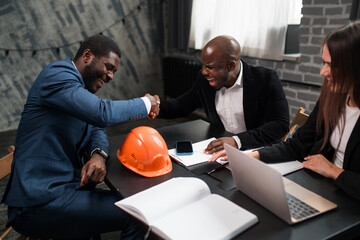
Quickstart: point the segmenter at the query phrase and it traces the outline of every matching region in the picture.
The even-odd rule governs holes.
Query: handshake
[[[160,103],[160,99],[158,95],[155,95],[153,96],[149,94],[146,94],[145,97],[146,97],[150,100],[151,104],[151,108],[148,117],[150,119],[154,119],[159,113],[160,109],[159,107]]]

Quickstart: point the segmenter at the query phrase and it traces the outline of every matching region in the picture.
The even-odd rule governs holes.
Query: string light
[[[82,44],[82,40],[78,40],[71,43],[62,45],[60,46],[43,48],[33,49],[23,49],[13,48],[15,49],[10,48],[6,48],[0,47],[0,51],[4,51],[6,57],[8,57],[10,53],[10,51],[19,52],[32,52],[32,57],[35,57],[39,51],[51,50],[55,50],[59,56],[61,48],[69,47],[77,44],[81,45]],[[125,25],[127,17],[133,14],[136,10],[140,11],[141,10],[141,6],[145,4],[145,0],[142,0],[139,4],[138,6],[131,10],[128,14],[116,21],[112,24],[99,32],[100,35],[103,35],[103,32],[107,30],[120,23],[120,22],[124,25]]]

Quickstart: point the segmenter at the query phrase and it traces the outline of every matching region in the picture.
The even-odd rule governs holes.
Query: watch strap
[[[92,156],[95,152],[96,153],[100,155],[107,160],[110,158],[108,154],[103,150],[99,148],[97,148],[93,150],[91,154]]]

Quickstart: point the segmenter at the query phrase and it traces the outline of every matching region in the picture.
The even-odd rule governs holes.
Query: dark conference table
[[[332,201],[338,205],[337,209],[328,212],[298,224],[291,226],[286,223],[253,200],[235,188],[229,189],[225,187],[218,187],[223,183],[216,178],[205,173],[198,175],[199,172],[189,170],[173,161],[173,171],[163,176],[152,178],[147,178],[139,175],[127,169],[116,157],[116,152],[121,145],[126,135],[109,137],[110,151],[110,158],[107,163],[107,169],[106,184],[124,198],[158,184],[174,177],[197,177],[205,181],[208,185],[212,193],[216,193],[225,197],[256,215],[260,219],[258,223],[236,237],[235,239],[352,239],[360,237],[360,203],[335,187],[330,180],[308,170],[303,169],[286,175],[286,177],[308,189]],[[208,122],[201,120],[197,120],[160,128],[157,129],[165,140],[169,149],[174,148],[176,140],[190,140],[194,143],[200,141],[213,137],[231,136],[231,134],[212,126]],[[224,174],[231,176],[230,171],[223,168]]]

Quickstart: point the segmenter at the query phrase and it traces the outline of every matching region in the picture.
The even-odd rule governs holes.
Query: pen
[[[227,162],[215,168],[208,172],[209,175],[219,170],[220,169],[224,168],[225,166],[229,164],[229,162]]]

